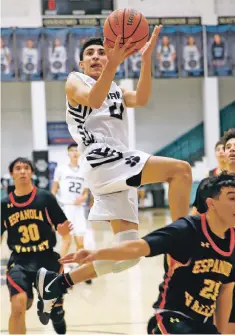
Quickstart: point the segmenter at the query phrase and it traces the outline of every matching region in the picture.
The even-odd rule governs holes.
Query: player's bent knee
[[[93,266],[96,273],[97,277],[113,272],[113,267],[115,263],[115,261],[110,261],[104,260],[106,261],[100,260],[93,262]]]
[[[184,176],[182,177],[190,179],[192,178],[192,171],[191,167],[189,163],[185,161],[179,161],[177,162],[177,166],[176,175]]]
[[[115,235],[115,241],[117,244],[121,243],[125,241],[130,241],[139,240],[139,231],[134,229],[130,229],[132,230],[128,230],[120,232]],[[129,260],[125,260],[117,262],[114,264],[113,271],[114,273],[118,273],[128,269],[134,266],[139,263],[140,259],[139,258],[137,259]]]
[[[94,269],[98,277],[99,276],[104,275],[110,273],[116,273],[121,272],[136,265],[140,260],[139,258],[137,259],[129,260],[125,260],[117,262],[113,261],[105,261],[101,260],[93,262]],[[120,232],[115,235],[115,239],[114,243],[117,244],[122,243],[120,242],[135,240],[139,240],[139,234],[138,230],[133,229]]]
[[[60,323],[64,318],[65,312],[63,308],[63,306],[59,306],[57,307],[53,307],[53,309],[52,309],[50,317],[53,323]]]
[[[27,302],[27,296],[25,292],[23,292],[13,296],[11,299],[11,312],[12,316],[19,316],[21,314],[26,312]]]

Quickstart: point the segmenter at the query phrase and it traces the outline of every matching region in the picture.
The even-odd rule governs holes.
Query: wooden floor
[[[67,333],[90,334],[146,334],[146,323],[149,317],[152,316],[152,304],[158,296],[158,286],[162,279],[163,273],[163,258],[160,256],[149,259],[142,259],[138,265],[129,270],[119,274],[111,274],[94,280],[90,287],[84,283],[76,286],[65,298],[65,305],[66,317],[68,329]],[[157,210],[140,212],[140,235],[142,236],[171,222],[169,212],[165,210]],[[10,305],[8,291],[5,283],[4,272],[4,266],[2,264],[1,287],[1,333],[8,333],[7,328],[10,311]],[[36,310],[36,298],[33,305],[27,313],[27,334],[40,333],[54,333],[51,324],[45,326],[41,325],[37,317]],[[112,234],[108,224],[104,223],[96,224],[95,235],[95,239],[97,247],[101,247],[108,244],[112,239]],[[4,260],[10,255],[4,240],[1,249],[1,258],[4,265]]]

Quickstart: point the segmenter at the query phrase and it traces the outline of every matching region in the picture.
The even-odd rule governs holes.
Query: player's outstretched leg
[[[38,271],[36,279],[36,286],[39,296],[40,300],[38,306],[38,315],[40,320],[44,325],[48,323],[50,318],[50,314],[52,309],[55,304],[58,297],[67,292],[67,289],[61,285],[60,286],[60,282],[56,281],[56,279],[58,276],[57,272],[48,271],[44,268],[42,268]],[[55,282],[53,286],[53,290],[52,291],[52,286],[53,282]]]

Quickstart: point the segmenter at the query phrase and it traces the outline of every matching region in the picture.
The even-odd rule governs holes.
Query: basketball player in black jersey
[[[60,260],[62,264],[76,262],[82,264],[91,262],[95,260],[113,260],[117,261],[134,259],[141,256],[151,257],[166,253],[169,269],[165,276],[164,289],[161,295],[159,309],[156,314],[156,323],[154,329],[151,329],[151,333],[159,334],[163,333],[184,334],[213,334],[224,331],[227,326],[232,304],[232,292],[235,280],[235,231],[233,227],[235,218],[235,175],[221,174],[220,176],[212,177],[206,187],[206,202],[208,209],[206,214],[184,217],[163,228],[157,230],[137,241],[127,241],[113,247],[99,250],[82,250],[66,256]],[[74,284],[68,274],[60,275],[48,271],[42,286],[50,286],[50,292],[43,291],[43,299],[54,299]],[[216,318],[216,327],[213,323],[214,314]]]
[[[219,165],[215,168],[209,171],[209,176],[214,176],[218,175],[223,171],[226,169],[226,164],[224,150],[224,144],[222,140],[222,139],[218,141],[215,146],[215,153],[218,164]]]
[[[228,174],[235,174],[235,128],[231,128],[228,132],[227,131],[221,141],[224,147],[224,157],[227,168],[227,170],[226,168]],[[195,199],[193,206],[194,206],[194,212],[202,213],[206,213],[207,207],[205,200],[205,193],[204,189],[210,178],[206,178],[201,181],[201,182],[198,187]],[[230,318],[230,322],[226,331],[226,333],[228,333],[235,334],[235,290],[234,288],[233,299],[233,306]]]
[[[1,201],[1,237],[5,230],[8,232],[7,243],[12,252],[7,267],[7,283],[10,295],[11,305],[11,313],[9,321],[9,334],[26,334],[25,315],[26,310],[31,307],[33,300],[33,287],[35,284],[36,273],[43,265],[58,273],[63,268],[58,261],[60,257],[53,249],[56,243],[55,229],[57,229],[62,235],[69,232],[71,227],[66,217],[57,202],[54,196],[49,192],[35,187],[32,182],[33,168],[31,161],[24,158],[18,158],[9,165],[9,171],[15,183],[15,190]],[[47,324],[51,318],[55,331],[59,334],[64,334],[66,331],[62,297],[59,297],[54,306],[51,315],[43,313],[43,305],[42,301],[38,301],[38,314],[40,319],[43,324]]]

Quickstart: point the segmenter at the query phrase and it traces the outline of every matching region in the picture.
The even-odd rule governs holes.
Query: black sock
[[[59,283],[63,292],[66,288],[66,290],[74,285],[74,284],[69,274],[70,273],[66,273],[64,274],[60,274],[58,277]]]

